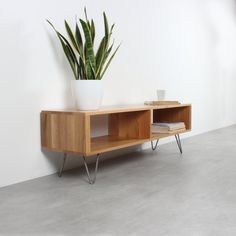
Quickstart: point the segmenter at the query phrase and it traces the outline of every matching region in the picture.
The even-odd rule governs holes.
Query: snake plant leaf
[[[91,64],[95,71],[96,69],[96,64],[94,52],[93,47],[91,32],[89,31],[88,24],[84,21],[81,19],[80,18],[80,22],[82,26],[84,34],[86,47],[86,59],[88,59],[91,63]]]
[[[77,74],[76,64],[73,57],[73,56],[70,51],[69,47],[65,44],[61,38],[60,39],[61,43],[65,54],[67,58],[72,69],[74,75],[77,80],[77,76],[78,78]]]
[[[61,33],[57,31],[53,24],[48,20],[46,20],[51,26],[53,28],[57,35],[60,40],[63,39],[63,40],[66,44],[68,47],[70,51],[73,56],[73,58],[77,61],[76,57],[72,48],[69,42],[68,41]]]
[[[112,44],[113,45],[111,45],[107,51],[106,51],[104,59],[106,60],[109,56],[110,52],[111,53],[114,43],[114,40]]]
[[[84,48],[83,43],[83,39],[78,25],[76,21],[75,37],[78,45],[80,49],[80,54],[79,52],[80,58],[79,56],[80,66],[82,66],[81,70],[84,70],[82,71],[86,70],[85,65],[86,62],[85,61],[84,49],[83,46]],[[84,72],[81,74],[84,76],[86,76],[86,73]]]
[[[63,40],[66,44],[73,58],[73,60],[76,61],[74,62],[78,64],[78,62],[75,54],[72,48],[72,47],[68,41],[63,35],[58,32],[57,32],[60,38],[64,39]]]
[[[110,31],[110,36],[112,33],[113,29],[115,25],[116,24],[112,24]]]
[[[79,58],[80,68],[80,74],[82,75],[82,79],[86,79],[86,72],[85,65],[81,57]]]
[[[104,24],[105,35],[106,39],[108,39],[109,33],[109,27],[107,18],[105,12],[103,12]]]
[[[82,67],[80,63],[80,61],[81,60],[77,59],[78,60],[78,64],[77,71],[78,79],[83,79]]]
[[[111,31],[109,31],[109,26],[107,18],[105,12],[103,12],[104,23],[105,35],[106,38],[105,51],[107,51],[109,46],[111,34],[112,34],[112,31],[114,27],[114,23],[111,27]]]
[[[97,79],[101,79],[109,66],[113,58],[118,50],[120,46],[120,44],[112,54],[114,42],[110,45],[110,40],[114,26],[114,24],[109,28],[108,21],[105,12],[103,12],[104,30],[106,30],[95,55],[94,47],[95,35],[95,24],[93,19],[89,20],[87,14],[86,8],[84,8],[85,20],[80,19],[78,24],[76,20],[75,32],[72,31],[70,26],[65,19],[65,26],[68,38],[68,40],[59,32],[55,28],[51,23],[47,20],[52,27],[56,33],[59,39],[66,57],[71,67],[75,77],[75,79],[82,79],[86,80]]]
[[[83,51],[83,41],[79,27],[76,21],[75,37],[78,45],[82,54]]]
[[[70,40],[72,44],[76,50],[77,51],[78,51],[80,55],[80,50],[74,35],[69,25],[66,20],[64,21],[66,30]]]
[[[88,18],[87,13],[86,7],[84,7],[85,19],[87,23],[89,30],[91,30],[91,26]]]
[[[112,50],[114,43],[114,39],[112,44],[106,52],[105,50],[102,56],[102,59],[100,60],[102,60],[100,64],[100,66],[97,72],[97,77],[100,77],[101,72],[103,68],[103,66],[106,62],[106,61],[110,54]]]
[[[105,53],[105,42],[106,38],[104,36],[100,44],[96,54],[96,66],[97,70],[96,73],[96,79],[98,75],[99,76],[101,70],[104,57]]]
[[[92,78],[91,79],[95,80],[96,78],[96,74],[94,68],[93,69],[92,65],[90,61],[89,64],[92,74],[91,72]]]
[[[85,75],[86,75],[85,79],[89,80],[93,79],[92,77],[92,73],[90,65],[90,61],[88,56],[88,52],[86,42],[85,43],[84,48],[85,64]]]
[[[84,7],[84,12],[86,21],[88,22],[88,19],[86,7]]]
[[[70,44],[63,35],[58,32],[52,23],[48,20],[46,21],[49,23],[56,33],[60,41],[64,52],[68,60],[73,72],[76,79],[77,79],[77,75],[75,67],[78,66],[78,62],[76,57],[71,46],[70,45]]]
[[[105,67],[101,75],[101,79],[103,77],[105,73],[111,62],[118,50],[121,45],[121,43],[116,49],[113,54],[112,54]]]
[[[96,34],[95,29],[95,25],[93,20],[91,20],[91,28],[90,28],[92,39],[93,44],[94,43],[95,35]]]

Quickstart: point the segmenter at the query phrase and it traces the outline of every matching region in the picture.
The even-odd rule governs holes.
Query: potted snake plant
[[[85,19],[76,20],[74,33],[66,20],[64,21],[67,34],[67,38],[57,31],[53,24],[47,20],[47,22],[51,25],[59,39],[64,52],[72,70],[74,77],[71,84],[72,86],[72,94],[76,104],[77,109],[82,110],[95,110],[100,108],[103,95],[103,86],[102,79],[116,53],[119,49],[120,45],[113,50],[114,40],[112,44],[110,40],[114,26],[114,23],[110,28],[105,12],[103,12],[104,30],[104,34],[96,51],[94,46],[95,38],[95,25],[93,19],[89,20],[85,9],[84,8],[85,15]]]

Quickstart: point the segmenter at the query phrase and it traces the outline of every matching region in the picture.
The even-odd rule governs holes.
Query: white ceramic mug
[[[158,88],[157,93],[157,100],[160,101],[166,100],[165,99],[165,97],[166,91],[162,89],[163,90],[159,90]]]

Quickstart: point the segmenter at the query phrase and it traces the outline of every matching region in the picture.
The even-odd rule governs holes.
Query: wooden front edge
[[[189,108],[189,130],[192,130],[192,106],[190,103]]]
[[[84,120],[84,132],[85,136],[84,145],[84,155],[87,156],[88,156],[91,151],[91,124],[90,119],[91,119],[90,115],[86,114],[85,113]]]

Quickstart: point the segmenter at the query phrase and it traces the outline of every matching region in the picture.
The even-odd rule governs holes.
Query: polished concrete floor
[[[148,150],[143,152],[129,154],[101,162],[96,184],[90,186],[86,181],[84,170],[80,168],[75,170],[65,172],[62,178],[53,175],[22,183],[0,189],[0,235],[39,235],[45,236],[49,235],[108,236],[125,235],[166,236],[231,236],[236,235],[236,126],[229,127],[186,139],[182,141],[184,153],[181,157],[179,153],[175,142],[160,146],[157,151]]]

